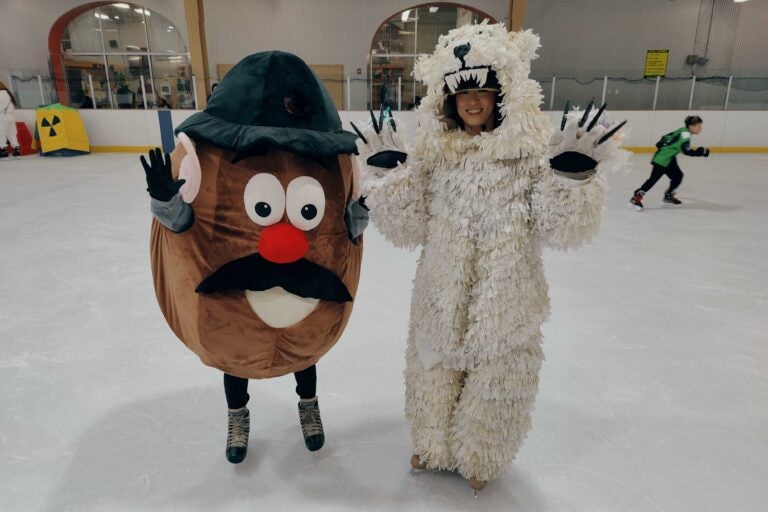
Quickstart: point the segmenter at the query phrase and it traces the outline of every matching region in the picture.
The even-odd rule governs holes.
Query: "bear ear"
[[[538,56],[536,52],[540,45],[540,41],[539,36],[533,33],[531,29],[517,32],[510,32],[509,37],[512,42],[519,48],[521,59],[530,61],[536,59]]]

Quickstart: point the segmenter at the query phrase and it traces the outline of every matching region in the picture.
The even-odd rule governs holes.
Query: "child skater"
[[[681,152],[689,156],[700,157],[698,156],[708,157],[710,153],[709,149],[702,147],[691,149],[690,144],[691,134],[697,135],[702,131],[703,122],[700,116],[687,116],[685,120],[685,126],[663,136],[656,145],[657,150],[653,157],[651,162],[653,166],[651,176],[634,193],[626,207],[638,211],[642,210],[644,196],[657,182],[664,174],[670,178],[670,185],[664,195],[663,203],[670,205],[682,205],[681,201],[677,199],[674,193],[681,183],[684,175],[677,162],[676,157]]]
[[[410,152],[403,145],[394,122],[386,119],[358,131],[358,151],[366,172],[367,204],[378,229],[397,247],[423,246],[412,292],[410,327],[406,353],[406,415],[411,425],[413,468],[458,471],[476,492],[499,475],[513,459],[531,426],[531,415],[543,357],[540,327],[550,311],[541,257],[541,243],[564,250],[591,239],[598,229],[606,183],[603,170],[626,158],[611,138],[621,125],[611,129],[598,121],[605,108],[567,113],[550,141],[551,123],[540,110],[540,86],[528,77],[539,39],[529,31],[509,34],[503,25],[479,24],[456,28],[440,38],[434,54],[418,60],[415,76],[428,86],[417,112],[419,128]]]

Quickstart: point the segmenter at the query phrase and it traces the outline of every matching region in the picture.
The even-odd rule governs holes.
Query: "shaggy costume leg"
[[[537,333],[527,342],[517,346],[504,355],[467,372],[445,369],[441,367],[425,370],[412,342],[407,348],[406,384],[406,416],[411,424],[411,433],[415,452],[429,469],[456,470],[464,477],[487,481],[498,477],[515,456],[531,427],[531,411],[537,393],[540,368],[544,358],[541,346],[541,334]]]
[[[543,359],[541,338],[538,334],[526,343],[515,347],[504,356],[493,360],[471,371],[467,372],[460,398],[453,415],[450,440],[451,451],[457,463],[457,471],[467,479],[473,477],[479,480],[489,481],[497,478],[514,458],[531,427],[531,412],[538,389],[539,372]]]
[[[406,367],[405,371],[406,389],[406,416],[411,425],[411,435],[414,447],[414,453],[418,455],[422,463],[431,469],[454,470],[456,463],[450,449],[450,433],[452,416],[461,392],[463,372],[454,370],[447,370],[439,366],[429,370],[424,369],[413,342],[409,340],[406,352]]]

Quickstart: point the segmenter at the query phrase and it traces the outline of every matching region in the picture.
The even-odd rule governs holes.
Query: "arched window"
[[[470,23],[478,23],[485,19],[492,23],[496,22],[493,17],[474,8],[453,3],[437,2],[415,6],[397,13],[385,21],[375,33],[370,51],[369,66],[369,77],[371,81],[370,104],[374,109],[379,109],[382,103],[394,110],[400,108],[405,110],[414,108],[425,92],[422,84],[416,82],[412,77],[412,73],[416,58],[420,54],[433,52],[439,37],[454,28]]]
[[[108,3],[104,4],[88,4],[66,14],[55,24],[49,41],[60,99],[74,107],[87,108],[176,108],[195,108],[189,55],[183,38],[176,26],[165,17],[138,4],[128,3]]]

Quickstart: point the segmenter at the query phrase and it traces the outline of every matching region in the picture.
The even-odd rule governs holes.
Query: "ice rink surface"
[[[250,383],[251,436],[247,460],[237,467],[225,461],[226,411],[220,372],[203,365],[169,330],[155,301],[149,265],[149,203],[138,155],[101,154],[70,158],[25,157],[0,164],[0,511],[261,511],[418,510],[763,512],[768,499],[768,155],[714,155],[707,159],[680,158],[686,176],[679,194],[683,208],[661,208],[665,177],[646,197],[647,209],[639,214],[624,207],[629,195],[650,174],[649,155],[634,155],[631,173],[611,176],[602,232],[593,244],[571,253],[544,253],[553,311],[543,330],[546,356],[532,430],[512,467],[475,498],[463,478],[449,473],[410,474],[410,437],[403,413],[403,371],[410,288],[418,253],[394,249],[373,228],[367,233],[363,273],[351,321],[339,344],[318,364],[318,392],[327,439],[324,449],[310,454],[302,443],[292,376]]]

